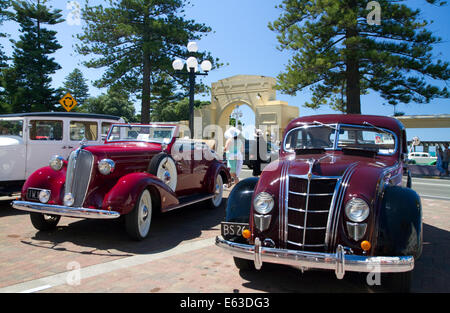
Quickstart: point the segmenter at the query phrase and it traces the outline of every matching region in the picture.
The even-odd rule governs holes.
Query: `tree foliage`
[[[84,77],[81,71],[76,67],[66,78],[64,85],[64,92],[69,92],[77,101],[78,105],[83,106],[85,101],[89,96],[89,88],[86,82],[87,81]]]
[[[91,97],[86,100],[80,110],[85,112],[92,113],[105,114],[117,116],[122,117],[128,122],[136,122],[135,117],[135,111],[134,104],[130,101],[128,93],[124,91],[118,90],[113,88],[109,88],[106,94],[102,94],[97,97]]]
[[[150,119],[150,105],[152,100],[163,98],[168,95],[167,91],[175,89],[178,84],[187,84],[187,77],[175,77],[171,64],[175,58],[187,58],[186,46],[189,40],[197,40],[212,30],[207,26],[185,18],[182,14],[185,4],[185,0],[108,0],[108,8],[101,5],[91,7],[87,5],[82,9],[82,17],[85,22],[82,34],[78,36],[80,43],[77,47],[77,51],[83,55],[88,55],[93,57],[84,64],[91,68],[106,68],[104,75],[94,83],[98,87],[105,87],[118,86],[134,95],[141,100],[141,121],[146,124]],[[215,62],[210,54],[205,52],[199,52],[195,56]]]
[[[349,113],[361,113],[360,95],[372,90],[377,92],[391,105],[414,102],[427,103],[434,98],[448,98],[450,95],[448,89],[433,85],[430,81],[448,81],[450,77],[449,63],[441,60],[436,60],[432,53],[433,47],[442,41],[427,29],[429,22],[422,19],[420,10],[408,7],[407,2],[399,0],[392,1],[384,0],[377,1],[381,8],[381,19],[379,25],[367,21],[374,11],[374,7],[367,5],[369,1],[355,0],[336,1],[332,0],[284,0],[279,7],[283,12],[277,21],[269,24],[269,28],[278,33],[279,49],[291,51],[292,55],[284,71],[278,77],[280,90],[292,95],[305,88],[310,88],[312,95],[311,101],[304,105],[316,109],[323,105],[329,105],[334,109]],[[443,5],[441,1],[427,0],[430,4]]]
[[[53,9],[47,6],[45,0],[35,1],[14,1],[12,5],[14,9],[14,13],[13,20],[19,24],[21,35],[19,41],[12,41],[14,45],[13,60],[12,66],[4,71],[4,83],[6,98],[9,108],[13,112],[50,111],[55,109],[61,95],[60,91],[51,87],[52,80],[50,75],[55,73],[60,67],[51,56],[56,51],[61,48],[56,39],[56,31],[46,29],[44,25],[55,25],[64,21],[61,14],[61,10]]]
[[[183,98],[183,99],[166,103],[166,105],[159,105],[154,107],[156,108],[152,110],[151,116],[153,121],[176,122],[184,120],[189,120],[189,98]],[[203,106],[211,104],[209,101],[205,101],[195,100],[194,103],[194,108],[200,108]]]

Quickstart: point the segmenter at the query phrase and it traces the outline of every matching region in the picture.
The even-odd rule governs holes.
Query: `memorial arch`
[[[290,106],[284,101],[276,100],[276,79],[271,77],[252,75],[237,75],[220,80],[212,84],[211,89],[211,104],[195,111],[195,117],[198,121],[201,117],[201,130],[199,123],[195,123],[195,133],[197,138],[203,134],[199,133],[209,125],[218,125],[224,133],[229,123],[229,118],[231,113],[237,105],[246,105],[252,109],[255,114],[255,126],[259,128],[267,128],[275,131],[279,140],[284,129],[291,120],[299,116],[299,108],[296,106]]]

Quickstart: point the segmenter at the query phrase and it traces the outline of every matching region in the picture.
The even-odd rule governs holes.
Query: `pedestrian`
[[[262,138],[263,134],[262,130],[256,129],[255,128],[256,148],[256,160],[254,160],[253,164],[252,175],[254,176],[258,176],[262,174],[261,167],[262,160],[261,157],[261,145],[265,143]]]
[[[441,176],[445,174],[445,170],[443,167],[443,151],[441,147],[439,146],[437,146],[436,149],[436,155],[437,159],[436,162],[436,167],[439,172],[439,176]]]
[[[442,159],[442,166],[445,171],[445,175],[449,175],[448,167],[449,167],[450,152],[448,143],[444,143],[444,147]]]
[[[243,145],[242,141],[239,137],[241,131],[234,127],[230,127],[224,134],[227,140],[225,144],[224,150],[226,153],[227,165],[230,169],[230,173],[234,184],[240,182],[238,177],[240,170],[238,167],[242,159],[243,161]],[[239,166],[242,167],[242,165]]]

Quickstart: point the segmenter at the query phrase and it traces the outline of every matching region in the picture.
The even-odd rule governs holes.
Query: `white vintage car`
[[[426,165],[430,165],[433,162],[437,160],[437,157],[430,156],[430,154],[426,152],[412,152],[408,154],[408,160],[410,164]]]
[[[46,165],[53,155],[59,155],[67,158],[72,150],[79,146],[81,140],[86,139],[88,144],[102,144],[112,123],[125,122],[122,118],[109,115],[68,112],[50,112],[42,113],[36,112],[34,113],[25,113],[0,115],[0,196],[9,195],[13,192],[20,191],[22,185],[29,175],[41,167]]]

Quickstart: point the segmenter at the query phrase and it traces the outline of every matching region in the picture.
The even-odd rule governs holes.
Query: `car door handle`
[[[66,149],[73,149],[73,146],[64,146],[61,148]]]

